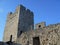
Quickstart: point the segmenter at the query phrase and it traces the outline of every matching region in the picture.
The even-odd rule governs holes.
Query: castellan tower
[[[13,14],[12,12],[8,13],[7,19],[5,27],[3,40],[5,42],[10,40],[10,36],[12,35],[12,41],[14,41],[22,34],[20,33],[27,31],[35,29],[34,28],[34,16],[33,12],[28,9],[27,10],[24,6],[20,5],[16,8],[16,10]]]

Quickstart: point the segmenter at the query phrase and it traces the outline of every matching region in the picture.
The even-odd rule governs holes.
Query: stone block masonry
[[[24,32],[34,29],[34,16],[33,12],[28,9],[27,10],[24,6],[20,5],[16,8],[16,9],[14,13],[10,12],[11,13],[8,13],[7,19],[5,27],[3,40],[4,42],[9,41],[11,34],[12,36],[13,39],[11,40],[14,41],[20,36],[22,32]]]

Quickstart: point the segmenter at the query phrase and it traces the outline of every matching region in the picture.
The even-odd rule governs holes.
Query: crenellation
[[[44,22],[42,22],[35,25],[36,30],[37,29],[41,28],[46,27],[46,23]]]
[[[14,13],[10,12],[9,11],[8,16],[9,16]]]
[[[18,13],[20,13],[25,12],[23,11],[27,9],[23,6],[23,5],[19,5],[19,7],[18,5],[15,11]]]
[[[33,18],[32,17],[34,16],[31,14],[31,11],[29,9],[26,9],[23,5],[19,5],[16,9],[14,13],[11,12],[8,14],[8,18],[7,19],[9,20],[6,22],[6,27],[5,26],[4,39],[3,39],[4,41],[9,41],[9,37],[10,35],[14,35],[12,36],[13,40],[12,41],[15,41],[22,33],[31,30],[33,27],[31,29],[31,26],[33,26],[34,23],[33,21]],[[13,29],[12,31],[11,29]],[[31,16],[32,15],[32,17]],[[33,22],[33,23],[32,22]],[[10,32],[11,32],[11,33]],[[10,33],[10,34],[9,34]]]
[[[11,18],[10,17],[12,14],[12,12],[9,12],[7,16],[7,18]]]
[[[20,5],[20,7],[22,10],[26,10],[26,8],[22,5]]]
[[[28,9],[26,9],[26,12],[28,13],[32,12]]]

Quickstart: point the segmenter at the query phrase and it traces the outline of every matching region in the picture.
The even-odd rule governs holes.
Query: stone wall
[[[35,25],[35,29],[37,29],[41,28],[46,27],[46,23],[44,22],[40,22],[42,23],[38,23]]]
[[[27,10],[24,6],[20,5],[16,8],[16,9],[14,13],[10,12],[11,13],[8,13],[7,19],[5,27],[3,40],[5,42],[10,40],[10,36],[12,35],[12,41],[14,41],[20,36],[22,32],[28,31],[34,29],[34,19],[33,21],[34,17],[33,14],[34,16],[33,12],[28,9]]]
[[[39,37],[40,43],[40,45],[60,45],[59,41],[60,43],[60,24],[54,24],[52,25],[51,25],[41,28],[34,30],[30,30],[32,31],[25,32],[18,38],[16,42],[21,44],[24,45],[28,45],[26,44],[30,45],[33,45],[33,38],[35,37]]]
[[[12,35],[13,36],[13,40],[11,41],[15,41],[17,37],[17,33],[18,23],[18,18],[19,18],[17,14],[15,13],[10,13],[12,14],[8,14],[8,15],[5,27],[3,40],[5,42],[10,40],[10,36]]]
[[[30,31],[28,30],[34,29],[34,16],[33,12],[28,9],[27,9],[23,6],[21,4],[20,11],[21,9],[20,13],[19,18],[20,16],[19,20],[18,31],[19,32],[18,36],[20,36],[20,32],[22,31],[23,32]]]

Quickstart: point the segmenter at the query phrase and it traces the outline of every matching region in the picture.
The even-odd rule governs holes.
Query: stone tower
[[[20,33],[27,31],[35,29],[34,28],[34,16],[33,12],[28,9],[27,10],[24,6],[20,5],[16,8],[16,9],[14,13],[10,12],[11,13],[8,13],[7,19],[5,27],[3,40],[5,42],[10,40],[10,36],[12,35],[12,41],[14,41],[22,34]]]

